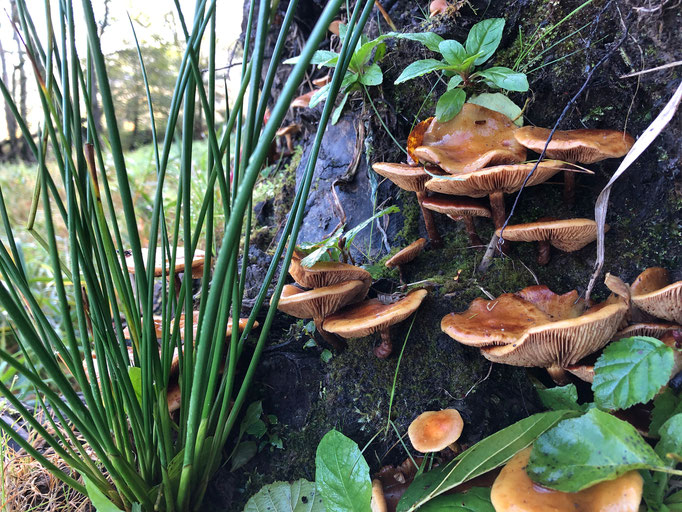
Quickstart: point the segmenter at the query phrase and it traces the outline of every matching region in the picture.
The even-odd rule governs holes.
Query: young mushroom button
[[[440,411],[427,411],[421,414],[412,422],[408,428],[408,435],[414,449],[422,453],[437,452],[453,445],[459,438],[463,429],[463,421],[459,412],[455,409],[445,409]]]
[[[374,349],[375,356],[384,359],[392,353],[392,342],[390,332],[390,327],[404,320],[417,310],[428,293],[425,289],[411,291],[402,299],[389,304],[384,304],[378,299],[371,299],[347,308],[325,319],[323,326],[324,330],[338,335],[344,338],[357,338],[367,336],[377,331],[381,333],[381,344]]]
[[[420,238],[401,250],[385,262],[385,266],[388,268],[398,267],[401,281],[403,281],[403,270],[402,266],[414,260],[421,252],[426,242],[425,238]]]

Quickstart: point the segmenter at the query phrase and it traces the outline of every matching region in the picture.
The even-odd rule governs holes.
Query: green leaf
[[[394,84],[399,84],[418,77],[433,71],[444,69],[447,66],[441,61],[433,59],[426,59],[422,60],[419,60],[412,63],[405,68],[399,77],[395,80]]]
[[[252,403],[248,406],[240,425],[240,437],[245,433],[252,433],[249,431],[254,429],[254,425],[257,425],[258,422],[262,423],[261,418],[263,412],[262,407],[262,401],[259,400]]]
[[[663,392],[656,396],[653,403],[653,410],[651,414],[651,422],[649,428],[650,435],[658,436],[659,430],[663,423],[676,414],[682,413],[682,397],[677,395],[668,387],[666,387]]]
[[[232,455],[231,462],[231,471],[235,471],[242,467],[252,459],[257,454],[257,445],[255,441],[245,441],[238,444]]]
[[[614,479],[631,470],[663,466],[662,461],[631,425],[597,409],[592,409],[581,417],[564,420],[551,430],[540,436],[534,445],[527,471],[531,478],[542,485],[565,492],[576,492],[602,481]]]
[[[305,267],[311,267],[325,255],[327,251],[333,247],[338,245],[339,240],[343,232],[344,225],[342,225],[328,238],[316,244],[301,244],[297,246],[305,251],[313,250],[308,255],[301,260],[301,265]]]
[[[592,387],[596,404],[601,408],[608,409],[624,409],[638,403],[646,403],[668,382],[674,365],[674,350],[657,339],[649,337],[634,337],[620,340],[607,346],[595,364],[595,375]]]
[[[315,484],[306,480],[302,479],[291,483],[287,482],[277,482],[265,486],[256,494],[250,498],[245,507],[243,512],[325,512],[325,508],[321,497],[316,491]]]
[[[327,512],[366,512],[370,509],[371,491],[371,482],[369,472],[369,468],[356,443],[336,430],[332,430],[323,437],[318,446],[316,454],[316,482],[318,491],[322,496]]]
[[[382,43],[382,41],[389,37],[387,33],[363,44],[356,50],[351,58],[351,62],[350,67],[359,71],[370,61],[372,52],[376,48]],[[384,52],[385,50],[385,44],[384,46]],[[381,59],[375,59],[376,61]]]
[[[447,86],[447,90],[449,91],[453,89],[463,82],[463,78],[459,75],[454,75],[449,81]]]
[[[552,411],[532,415],[484,439],[459,455],[449,463],[417,476],[398,503],[397,512],[411,512],[438,496],[462,483],[502,465],[521,450],[529,446],[543,433],[565,418],[575,416],[575,411]]]
[[[331,84],[327,84],[316,91],[311,98],[309,104],[309,108],[314,108],[318,104],[326,99],[329,94],[329,89],[330,91]],[[345,75],[344,79],[349,75]]]
[[[317,50],[313,55],[310,61],[310,65],[322,65],[330,67],[335,67],[338,62],[339,54],[335,52],[326,50]],[[283,61],[283,64],[297,64],[300,59],[300,56],[296,56]]]
[[[338,121],[347,101],[349,94],[350,93],[345,93],[340,103],[335,109],[332,115],[331,120],[332,125],[335,125]]]
[[[682,490],[680,490],[669,496],[665,501],[666,505],[677,505],[682,506]],[[681,509],[677,508],[673,510],[679,510]]]
[[[455,88],[444,93],[439,99],[436,106],[436,117],[439,122],[447,122],[457,115],[461,110],[466,98],[466,92],[460,88]]]
[[[387,48],[386,44],[382,42],[382,43],[377,46],[374,57],[374,62],[377,63],[381,61],[384,57],[386,53],[387,49]]]
[[[523,117],[521,108],[519,107],[505,95],[501,93],[483,93],[469,98],[468,103],[476,104],[501,113],[512,119],[517,126],[523,126]]]
[[[480,53],[480,56],[475,59],[474,64],[479,65],[487,61],[494,53],[501,41],[505,22],[504,18],[494,18],[480,21],[472,27],[465,43],[465,47],[468,54],[472,55]]]
[[[138,401],[138,403],[142,403],[141,378],[141,368],[137,367],[128,367],[128,375],[130,379],[132,386]]]
[[[584,406],[579,404],[577,390],[574,384],[569,384],[564,386],[545,389],[536,389],[544,406],[552,410],[574,410],[580,412],[584,412]]]
[[[458,42],[454,40],[444,40],[438,45],[438,50],[443,56],[445,60],[450,66],[459,67],[467,57],[467,53],[464,47]]]
[[[323,349],[320,355],[320,359],[325,363],[328,363],[333,357],[333,355],[331,351],[327,349]]]
[[[667,454],[672,453],[682,457],[682,414],[678,414],[668,419],[662,426],[659,431],[661,438],[655,447],[655,451],[668,467],[675,467],[677,464],[677,460],[667,457]]]
[[[423,33],[411,33],[397,34],[396,37],[400,39],[404,39],[416,41],[421,43],[425,46],[430,50],[435,52],[439,52],[439,44],[443,41],[442,37],[434,33],[430,32],[425,32]]]
[[[369,218],[365,220],[356,226],[352,228],[345,233],[345,243],[346,247],[350,247],[354,240],[357,235],[361,231],[369,225],[375,220],[385,215],[399,212],[399,208],[397,206],[393,205],[377,212]]]
[[[360,82],[367,86],[373,86],[380,85],[383,81],[383,76],[382,71],[378,64],[375,63],[365,69],[360,76]]]
[[[511,91],[524,92],[528,90],[529,86],[526,75],[523,73],[516,72],[506,67],[492,67],[485,70],[477,72],[477,74],[485,78],[498,87]]]
[[[496,512],[492,504],[490,498],[491,488],[474,487],[465,492],[441,496],[430,501],[419,508],[419,512]]]
[[[84,481],[88,496],[93,506],[97,512],[123,512],[118,507],[114,505],[96,485],[83,475],[82,477]]]

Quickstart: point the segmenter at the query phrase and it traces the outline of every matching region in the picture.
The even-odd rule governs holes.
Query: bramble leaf
[[[573,410],[583,412],[585,408],[583,405],[578,404],[578,397],[577,390],[574,384],[570,384],[563,386],[537,390],[540,399],[545,407],[552,410]]]
[[[291,483],[287,482],[277,482],[264,486],[258,493],[251,497],[244,508],[244,512],[259,512],[267,510],[273,512],[325,512],[325,508],[323,503],[322,498],[316,490],[315,483],[301,479]]]

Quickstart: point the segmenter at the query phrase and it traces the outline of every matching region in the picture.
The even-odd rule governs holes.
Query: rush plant
[[[23,228],[12,223],[0,188],[0,220],[7,237],[0,244],[0,300],[25,360],[0,349],[0,361],[32,384],[51,425],[40,424],[2,381],[0,392],[60,457],[83,477],[84,485],[53,465],[0,418],[0,429],[57,476],[79,492],[88,494],[99,510],[184,511],[199,509],[209,480],[221,462],[223,449],[236,425],[272,322],[286,275],[278,275],[272,296],[266,297],[283,254],[283,269],[289,265],[302,219],[321,140],[343,79],[374,2],[360,1],[353,12],[303,179],[244,332],[224,340],[228,318],[239,317],[245,285],[250,230],[252,192],[276,132],[314,54],[344,0],[329,0],[263,127],[263,117],[298,2],[290,1],[271,56],[265,59],[265,43],[270,31],[270,0],[252,1],[245,41],[254,41],[244,52],[245,65],[239,92],[223,125],[216,125],[215,88],[215,0],[198,0],[191,24],[178,12],[186,39],[186,47],[175,86],[165,135],[157,134],[153,121],[153,104],[148,83],[146,90],[153,130],[157,179],[149,230],[140,234],[112,96],[91,2],[82,0],[84,23],[75,19],[72,0],[43,3],[48,24],[46,34],[38,34],[25,0],[17,0],[20,32],[33,65],[44,115],[39,139],[35,141],[3,82],[0,87],[38,163],[33,214],[41,204],[46,226],[42,233],[31,223],[27,228],[48,252],[62,321],[57,328],[29,286],[31,277],[21,262],[14,234]],[[180,256],[189,262],[199,246],[207,252],[196,336],[189,321],[184,325],[184,345],[180,340],[179,313],[192,314],[191,276],[185,272],[177,298],[165,275]],[[200,207],[193,207],[192,153],[196,151],[193,120],[201,109],[208,128],[207,184],[199,191],[203,196]],[[179,354],[181,401],[179,415],[170,416],[166,400],[171,363],[175,350]],[[158,342],[152,318],[155,299],[154,266],[163,268],[161,338]],[[96,133],[91,98],[96,79],[106,120],[106,133]],[[170,155],[179,128],[179,180],[172,190],[166,182]],[[225,216],[223,240],[214,238],[213,215]],[[76,33],[88,34],[87,55],[77,54]],[[203,45],[209,57],[208,73],[202,75],[197,62]],[[269,304],[259,333],[251,328],[268,298]],[[134,283],[129,279],[124,255],[129,251],[135,266]],[[55,233],[59,227],[67,229],[67,242],[62,246]],[[148,258],[143,258],[141,238],[149,240]],[[172,212],[165,208],[167,195],[176,198]],[[230,182],[229,154],[237,156]],[[236,131],[236,147],[231,151],[230,136]],[[145,81],[144,56],[139,55]],[[131,336],[127,347],[124,326]],[[247,346],[249,335],[258,340]]]

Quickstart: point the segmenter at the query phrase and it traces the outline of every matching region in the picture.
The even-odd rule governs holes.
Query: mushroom
[[[429,9],[431,18],[436,15],[444,14],[448,8],[448,4],[446,0],[433,0],[430,4]]]
[[[441,321],[441,329],[452,338],[463,344],[480,348],[483,356],[492,361],[516,366],[545,367],[555,380],[562,380],[564,376],[563,368],[600,349],[609,342],[628,312],[629,303],[626,286],[617,278],[608,274],[606,284],[615,294],[605,301],[586,310],[587,305],[578,295],[575,290],[562,295],[557,295],[544,285],[527,287],[516,293],[506,293],[493,300],[475,299],[465,312],[446,315]]]
[[[618,158],[624,156],[630,149],[634,143],[633,137],[624,132],[613,130],[580,129],[564,131],[555,131],[545,153],[548,158],[574,163],[591,164],[609,158]],[[530,126],[517,129],[514,133],[516,140],[525,147],[537,153],[541,153],[552,130]],[[569,205],[573,203],[575,192],[575,177],[572,173],[564,172],[564,200]]]
[[[661,267],[652,267],[641,273],[631,285],[632,301],[636,307],[657,318],[682,323],[682,280],[671,284],[667,270]]]
[[[341,20],[334,20],[329,24],[328,28],[329,32],[337,36],[339,36],[340,32],[340,28]]]
[[[538,265],[548,265],[550,258],[550,245],[564,252],[573,252],[581,249],[596,239],[597,235],[597,227],[596,222],[590,219],[578,218],[574,219],[560,220],[549,218],[544,218],[532,223],[507,226],[502,234],[500,229],[495,230],[497,236],[503,235],[505,240],[513,242],[538,242]],[[605,226],[607,231],[609,226]]]
[[[289,273],[298,284],[306,288],[318,288],[333,285],[352,280],[360,280],[366,282],[368,289],[371,284],[372,279],[370,273],[363,268],[352,265],[339,262],[318,262],[309,267],[305,267],[300,264],[303,257],[303,253],[296,251],[293,255],[289,269]]]
[[[278,309],[292,316],[305,319],[312,318],[317,330],[324,339],[336,349],[340,349],[342,346],[337,338],[323,328],[323,319],[346,305],[362,300],[366,295],[369,288],[369,283],[361,280],[351,280],[345,282],[306,291],[292,285],[284,286],[278,305]]]
[[[455,409],[446,409],[438,411],[427,411],[422,413],[412,422],[408,428],[408,435],[414,449],[422,453],[437,452],[449,447],[455,451],[457,451],[454,444],[459,438],[463,429],[463,421],[459,412]]]
[[[297,97],[291,102],[290,107],[297,108],[308,108],[311,100],[313,96],[319,89],[314,89],[309,92],[304,94]]]
[[[472,246],[481,246],[483,243],[477,234],[473,218],[476,217],[482,217],[491,218],[491,210],[477,201],[467,198],[439,195],[424,199],[422,203],[423,207],[437,212],[445,214],[451,219],[455,221],[463,221],[467,233]]]
[[[377,479],[373,479],[372,482],[371,510],[371,512],[386,512],[388,511],[386,502],[381,481]]]
[[[615,479],[604,481],[578,492],[570,493],[548,489],[533,482],[525,471],[533,448],[529,447],[517,453],[504,467],[491,488],[491,502],[496,512],[574,512],[578,511],[591,512],[611,511],[626,512],[637,512],[642,498],[643,480],[638,471],[630,471]]]
[[[300,125],[294,123],[287,126],[279,129],[276,133],[276,137],[285,137],[287,149],[289,155],[293,153],[293,148],[292,135],[300,132]]]
[[[312,80],[312,84],[316,87],[322,87],[330,83],[331,79],[331,76],[332,75],[328,74],[323,77],[316,79]]]
[[[505,210],[504,195],[518,191],[523,186],[527,176],[536,164],[528,163],[526,164],[500,165],[458,175],[457,177],[434,177],[426,182],[425,188],[430,191],[451,195],[455,195],[479,198],[488,195],[490,200],[492,218],[496,229],[502,227],[506,219]],[[545,182],[562,169],[563,163],[555,160],[542,160],[524,186],[532,186]],[[504,244],[503,249],[510,246]]]
[[[411,291],[403,298],[395,302],[386,304],[375,298],[368,300],[347,308],[325,319],[323,324],[324,330],[338,335],[346,339],[363,337],[379,331],[381,336],[381,344],[373,350],[378,358],[384,359],[392,353],[392,342],[390,334],[390,327],[404,320],[417,310],[428,293],[426,290],[420,289]]]
[[[427,197],[425,190],[425,184],[431,176],[421,167],[415,167],[404,164],[380,162],[372,165],[375,172],[388,179],[401,189],[414,192],[421,209],[427,233],[434,247],[438,247],[442,245],[442,240],[435,225],[431,211],[425,208],[422,203]]]
[[[449,121],[442,123],[434,119],[425,131],[420,145],[414,150],[414,154],[421,160],[436,164],[449,174],[458,174],[473,171],[492,165],[520,163],[526,159],[526,149],[515,140],[514,133],[517,128],[511,120],[503,114],[472,103],[465,103],[459,113]]]
[[[384,263],[387,268],[398,267],[401,282],[403,282],[403,270],[402,266],[414,260],[421,252],[426,242],[425,238],[420,238],[398,252]]]

